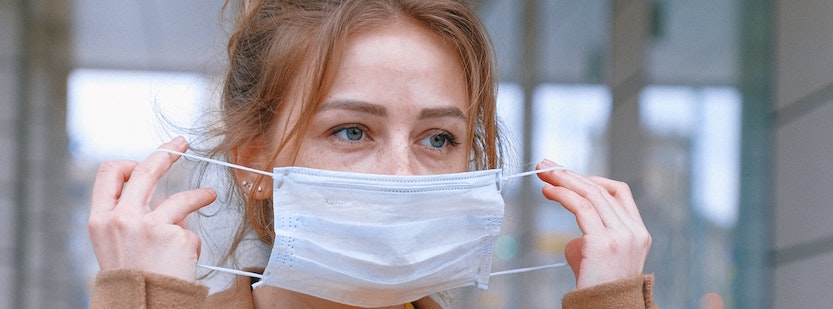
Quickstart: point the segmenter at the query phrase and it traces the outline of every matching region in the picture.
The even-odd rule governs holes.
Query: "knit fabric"
[[[144,308],[148,309],[163,308],[253,308],[251,279],[243,276],[237,276],[229,289],[208,296],[208,286],[162,275],[126,269],[101,271],[97,276],[90,304],[90,309],[128,308]],[[653,291],[654,279],[652,275],[640,275],[629,278],[569,292],[562,298],[562,307],[566,309],[610,308],[659,309],[653,301]]]
[[[135,270],[124,269],[101,271],[97,276],[92,297],[90,301],[90,309],[122,308],[127,309],[140,308],[144,309],[167,308],[202,308],[209,290],[206,286],[163,275]]]
[[[659,307],[653,301],[653,294],[654,277],[651,275],[640,275],[587,288],[575,290],[567,293],[562,300],[562,307],[566,309],[612,308],[655,309]]]

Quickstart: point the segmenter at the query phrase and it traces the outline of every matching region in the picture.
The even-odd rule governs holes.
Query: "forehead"
[[[406,20],[397,20],[384,25],[354,33],[349,36],[334,75],[330,93],[346,96],[350,99],[363,99],[350,97],[373,94],[388,97],[409,98],[421,103],[444,102],[454,101],[466,105],[467,99],[466,81],[461,62],[455,50],[427,28],[416,23]]]

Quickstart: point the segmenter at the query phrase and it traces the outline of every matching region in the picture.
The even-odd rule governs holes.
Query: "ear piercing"
[[[241,184],[247,191],[249,191],[253,188],[253,184],[245,180],[243,180]],[[260,186],[257,187],[257,192],[262,192],[262,187]]]

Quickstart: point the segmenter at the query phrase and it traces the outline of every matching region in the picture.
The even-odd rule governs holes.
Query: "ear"
[[[236,185],[240,186],[243,193],[257,200],[261,200],[266,199],[272,196],[273,179],[267,176],[239,169],[233,169],[232,172],[234,176]],[[261,137],[258,137],[248,142],[242,144],[232,149],[232,163],[243,166],[258,169],[264,166],[271,166],[265,163],[270,157],[265,147]]]

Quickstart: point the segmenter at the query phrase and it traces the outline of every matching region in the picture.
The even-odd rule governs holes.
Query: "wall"
[[[0,179],[0,289],[0,308],[75,308],[83,304],[73,302],[85,283],[73,279],[70,275],[73,266],[66,260],[68,246],[66,233],[69,222],[69,206],[63,198],[65,193],[66,131],[65,125],[66,95],[66,78],[69,66],[68,3],[64,1],[39,0],[35,1],[0,1],[0,95],[0,167],[2,171]]]
[[[773,234],[773,270],[774,308],[828,308],[833,301],[830,289],[833,285],[833,236],[833,189],[833,120],[833,28],[833,2],[822,0],[796,1],[778,0],[775,14],[776,35],[775,40],[776,55],[774,76],[775,104],[773,131],[774,137],[774,168],[772,172],[774,185]]]

